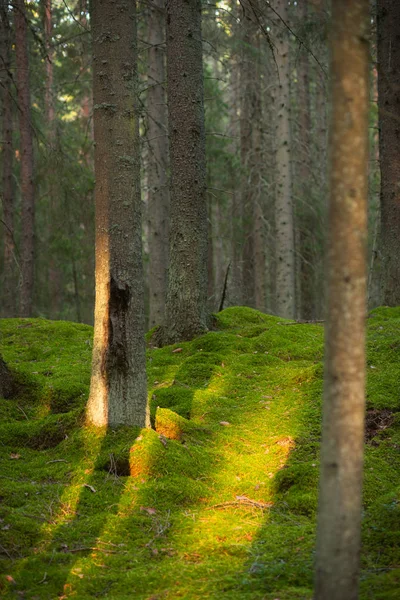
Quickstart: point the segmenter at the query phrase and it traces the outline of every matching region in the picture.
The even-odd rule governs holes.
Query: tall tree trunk
[[[276,190],[275,213],[276,245],[276,310],[281,317],[294,318],[295,314],[295,252],[291,168],[291,161],[290,150],[291,146],[290,121],[289,72],[289,42],[287,26],[282,23],[288,21],[288,6],[286,0],[274,0],[273,6],[281,18],[274,17],[276,57],[279,79],[279,86],[276,96],[277,110],[275,139],[277,144],[276,159]]]
[[[309,52],[303,45],[299,50],[297,69],[298,73],[298,101],[299,105],[298,118],[300,145],[300,167],[298,172],[301,204],[299,212],[299,238],[300,246],[299,250],[300,260],[300,307],[299,314],[300,318],[308,320],[315,318],[315,303],[317,291],[315,284],[315,266],[314,237],[317,226],[316,217],[316,208],[312,204],[314,198],[310,191],[310,184],[312,180],[311,165],[311,118],[309,76]],[[308,0],[303,0],[299,6],[299,23],[304,27],[308,18]]]
[[[59,201],[60,192],[54,178],[53,172],[49,172],[47,179],[49,204],[48,240],[49,248],[48,278],[49,284],[49,305],[51,318],[59,318],[62,301],[61,295],[62,287],[62,279],[59,267],[57,263],[57,255],[54,249],[54,239],[57,235],[58,224],[59,220],[59,213],[57,205]],[[52,0],[43,0],[44,10],[44,25],[46,56],[45,107],[47,128],[47,141],[50,153],[49,161],[54,170],[57,164],[56,150],[55,143],[56,139],[55,120],[55,114],[53,94],[53,57],[54,53],[52,43],[52,31],[53,27],[52,18]]]
[[[400,33],[400,3],[395,0],[377,0],[378,60],[378,89],[380,158],[381,180],[381,230],[382,280],[382,299],[385,304],[391,306],[400,305],[400,191],[399,187],[400,171],[400,146],[399,142],[400,130],[399,110],[400,96],[400,47],[398,41]]]
[[[255,149],[253,143],[257,138],[255,131],[259,126],[260,103],[259,82],[256,64],[259,59],[258,36],[258,26],[255,8],[250,0],[243,0],[241,5],[242,9],[241,19],[242,25],[242,55],[240,65],[241,104],[240,113],[240,152],[242,171],[241,191],[243,210],[243,223],[244,237],[242,261],[243,275],[243,294],[244,302],[247,306],[255,307],[256,303],[255,294],[255,242],[254,238],[255,224],[255,210],[257,194],[257,190],[254,185],[257,174],[254,170],[261,167],[255,164]]]
[[[14,205],[15,197],[12,177],[13,157],[13,124],[12,97],[11,60],[10,55],[11,43],[10,26],[8,12],[8,4],[7,0],[2,0],[0,4],[0,36],[2,65],[0,69],[2,110],[2,130],[3,134],[2,147],[2,179],[3,183],[2,192],[3,216],[4,224],[1,225],[4,235],[3,274],[2,317],[15,317],[16,304],[15,300],[16,292],[16,264],[14,234],[14,215],[15,209]]]
[[[356,600],[358,596],[358,581],[360,546],[361,505],[365,399],[365,352],[367,209],[368,187],[368,115],[369,109],[368,54],[369,0],[336,0],[332,5],[331,50],[331,81],[332,109],[330,129],[330,195],[328,249],[328,276],[327,293],[328,307],[325,348],[325,378],[321,459],[321,473],[317,536],[316,581],[315,600]]]
[[[164,0],[150,0],[150,13],[148,28],[149,55],[148,62],[148,136],[148,184],[149,188],[148,199],[148,213],[149,275],[148,279],[149,289],[149,324],[150,328],[162,323],[164,318],[168,261],[168,249],[169,227],[168,215],[169,209],[169,195],[167,174],[168,166],[168,143],[165,54],[165,4]]]
[[[140,155],[137,100],[137,68],[136,3],[119,0],[111,3],[106,0],[94,0],[92,4],[93,76],[95,155],[96,253],[96,293],[92,376],[87,412],[88,422],[100,426],[134,425],[149,426],[145,361],[143,276],[141,238]]]
[[[208,321],[207,300],[207,228],[204,105],[203,82],[201,22],[201,0],[167,2],[167,65],[171,177],[170,198],[170,260],[165,325],[161,335],[164,344],[183,340],[188,340],[207,330]]]
[[[15,18],[16,77],[17,81],[17,91],[20,137],[21,173],[21,187],[22,205],[21,224],[22,234],[21,238],[22,282],[20,298],[20,312],[23,317],[32,316],[33,304],[34,272],[34,231],[35,209],[35,198],[33,178],[33,148],[30,97],[27,20],[24,0],[15,0],[14,6]]]

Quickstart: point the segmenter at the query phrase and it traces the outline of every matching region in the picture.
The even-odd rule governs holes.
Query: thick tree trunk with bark
[[[140,153],[138,125],[137,83],[136,2],[94,0],[92,5],[93,74],[95,156],[96,250],[96,295],[92,376],[87,412],[88,422],[100,426],[136,425],[141,427],[149,426],[145,362],[143,274],[141,240]]]
[[[2,0],[0,4],[0,48],[2,62],[0,70],[2,112],[2,130],[3,134],[2,145],[2,193],[3,219],[4,223],[0,224],[3,231],[4,248],[3,252],[2,309],[1,314],[5,317],[15,317],[17,280],[16,276],[17,266],[15,252],[14,229],[15,198],[12,175],[13,159],[13,142],[12,138],[13,130],[12,90],[11,65],[11,36],[8,9],[8,2]]]
[[[34,272],[34,231],[35,209],[35,198],[33,176],[33,135],[31,117],[28,49],[27,20],[24,0],[15,0],[14,6],[15,24],[16,72],[18,108],[20,135],[21,177],[21,194],[22,198],[21,219],[22,234],[21,239],[22,283],[20,297],[20,314],[24,317],[32,316],[33,304]]]
[[[160,335],[162,343],[172,343],[182,340],[189,340],[207,330],[208,321],[207,300],[207,218],[206,191],[205,140],[201,27],[201,0],[177,1],[167,2],[167,65],[171,180],[170,193],[170,258],[165,325]]]
[[[383,303],[390,306],[400,305],[400,190],[399,185],[400,173],[400,46],[398,42],[400,34],[400,3],[396,0],[378,0],[377,4],[378,58],[378,90],[379,124],[380,163],[381,177],[381,237],[382,275],[381,273]]]
[[[366,262],[368,177],[368,113],[369,109],[368,54],[369,0],[336,0],[332,5],[331,54],[331,81],[332,109],[330,129],[330,194],[327,268],[328,276],[327,295],[328,307],[325,349],[325,374],[320,493],[318,514],[315,599],[320,600],[356,600],[358,596],[358,574],[359,570],[362,478],[364,436],[365,380]]]
[[[148,27],[149,56],[148,61],[148,95],[147,99],[148,117],[148,218],[149,274],[148,282],[149,286],[149,328],[162,324],[164,317],[168,261],[169,226],[168,215],[169,210],[168,169],[168,145],[165,52],[165,0],[151,0],[149,5],[150,13]]]
[[[291,146],[290,121],[289,72],[289,40],[287,27],[281,21],[288,22],[288,6],[286,0],[274,0],[273,7],[281,18],[274,16],[273,20],[275,29],[275,53],[279,79],[279,84],[276,96],[277,115],[276,120],[276,132],[275,137],[277,145],[276,156],[276,189],[275,212],[276,246],[276,308],[278,315],[288,318],[295,318],[295,245],[294,232],[290,150]]]

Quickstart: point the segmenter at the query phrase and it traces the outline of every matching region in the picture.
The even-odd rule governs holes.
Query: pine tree
[[[364,440],[365,386],[366,259],[368,176],[368,115],[369,111],[368,50],[369,0],[336,0],[333,4],[331,35],[331,82],[332,108],[330,130],[330,194],[327,269],[327,320],[325,338],[325,377],[321,458],[321,476],[318,515],[315,599],[320,600],[354,600],[358,598],[363,450]]]
[[[92,376],[87,412],[88,421],[96,425],[126,425],[149,426],[149,414],[147,402],[144,327],[144,290],[141,241],[140,152],[138,129],[137,84],[136,3],[120,0],[110,3],[106,0],[94,0],[92,7],[94,122],[96,184],[95,189],[96,217],[96,293]]]
[[[160,333],[161,343],[170,343],[190,339],[206,331],[208,322],[207,303],[207,223],[204,106],[201,22],[201,0],[167,2],[167,64],[171,184],[170,191],[170,257],[165,326]]]

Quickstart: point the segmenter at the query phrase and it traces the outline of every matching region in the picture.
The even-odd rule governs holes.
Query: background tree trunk
[[[400,31],[400,3],[396,0],[377,0],[378,62],[378,95],[379,117],[380,166],[381,174],[381,220],[380,239],[382,263],[381,267],[382,295],[382,302],[390,307],[400,305],[400,191],[399,187],[400,173],[400,114],[399,110],[400,100],[400,46],[398,42]]]
[[[15,317],[17,282],[16,274],[17,270],[16,251],[14,237],[14,229],[15,197],[13,183],[13,113],[12,107],[13,101],[12,95],[11,60],[11,36],[8,9],[8,2],[1,0],[0,7],[0,37],[2,64],[0,68],[2,112],[2,175],[3,185],[2,189],[3,221],[1,225],[3,233],[4,247],[3,251],[2,308],[1,313],[3,317]]]
[[[17,93],[20,135],[21,177],[21,194],[22,198],[21,219],[22,236],[21,237],[22,283],[20,297],[20,312],[23,317],[32,316],[33,304],[34,272],[34,232],[35,210],[35,198],[33,178],[33,135],[31,117],[28,49],[27,20],[24,0],[15,0],[14,6],[15,24],[16,79],[17,83]]]
[[[325,375],[320,492],[318,516],[315,599],[322,600],[356,600],[358,596],[362,478],[365,399],[365,351],[367,214],[368,184],[368,116],[369,111],[368,52],[369,0],[336,0],[332,6],[331,53],[331,79],[332,109],[330,131],[330,189],[327,298],[328,304],[325,345]]]
[[[151,0],[149,6],[150,14],[148,24],[148,40],[149,44],[148,73],[147,81],[149,86],[147,99],[148,119],[148,198],[148,220],[149,274],[148,282],[149,288],[149,328],[162,324],[164,317],[168,260],[169,217],[169,196],[167,172],[168,168],[168,141],[165,54],[165,15],[164,0]]]
[[[138,127],[137,84],[136,3],[120,0],[110,3],[106,0],[94,0],[92,16],[94,108],[96,233],[96,290],[94,338],[91,386],[87,410],[88,422],[97,425],[126,425],[149,426],[145,360],[143,275],[141,241],[140,152]]]
[[[167,7],[167,65],[171,178],[170,197],[170,260],[165,325],[162,335],[163,343],[171,343],[182,340],[188,340],[206,331],[208,322],[207,299],[207,222],[204,109],[201,22],[201,0],[192,0],[188,2],[168,2]]]
[[[290,106],[289,87],[289,43],[287,27],[282,22],[282,20],[287,24],[288,16],[287,0],[274,0],[273,6],[279,15],[280,19],[273,15],[276,51],[275,52],[279,78],[279,84],[276,96],[277,109],[275,138],[278,145],[276,155],[276,190],[275,213],[276,245],[276,308],[278,315],[288,318],[295,318],[295,252],[291,168]]]

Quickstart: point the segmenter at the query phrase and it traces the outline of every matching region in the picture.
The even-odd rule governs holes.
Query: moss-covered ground
[[[216,317],[216,330],[189,343],[149,350],[147,361],[153,430],[141,431],[129,428],[109,432],[92,430],[82,426],[89,384],[92,332],[90,326],[42,320],[4,320],[1,325],[0,351],[18,379],[19,389],[16,399],[0,401],[0,597],[39,600],[106,598],[122,600],[221,599],[238,600],[311,599],[319,459],[323,342],[323,325],[293,323],[244,308],[229,308]],[[362,599],[399,599],[400,583],[400,309],[375,309],[368,321],[368,437],[366,445],[361,593]]]

